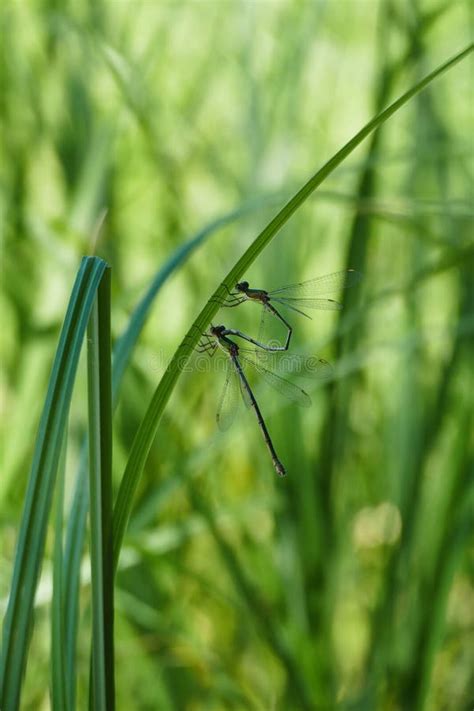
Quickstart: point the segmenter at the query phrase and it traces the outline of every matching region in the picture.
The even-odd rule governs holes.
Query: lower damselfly
[[[248,280],[236,284],[235,291],[229,291],[229,295],[220,305],[227,307],[235,307],[246,301],[252,301],[263,306],[259,335],[256,343],[262,348],[262,343],[265,339],[266,325],[266,317],[269,315],[279,320],[287,330],[286,340],[284,344],[270,346],[266,344],[266,350],[279,351],[284,351],[288,349],[293,329],[291,325],[278,310],[282,306],[308,318],[312,318],[303,309],[339,310],[343,307],[341,303],[326,296],[338,293],[342,289],[348,288],[359,282],[362,276],[360,272],[350,269],[318,277],[314,279],[285,286],[269,291],[250,287]]]
[[[276,452],[261,412],[244,370],[247,365],[253,368],[265,382],[289,399],[304,407],[309,407],[311,403],[309,395],[299,387],[268,368],[263,363],[260,354],[254,349],[240,347],[230,336],[237,336],[253,343],[245,334],[222,326],[211,326],[209,332],[204,334],[196,350],[213,356],[218,348],[227,355],[225,384],[219,402],[216,418],[219,429],[223,431],[228,429],[234,420],[241,396],[246,406],[253,409],[274,467],[279,476],[286,476],[286,471]],[[313,356],[287,355],[285,365],[285,372],[291,372],[310,377],[329,378],[333,369],[326,361]]]

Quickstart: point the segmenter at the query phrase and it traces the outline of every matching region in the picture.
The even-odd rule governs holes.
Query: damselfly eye
[[[245,281],[244,281],[237,284],[236,287],[237,290],[242,292],[246,292],[249,287],[249,282]]]

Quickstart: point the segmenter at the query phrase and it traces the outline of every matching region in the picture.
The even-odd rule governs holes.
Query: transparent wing
[[[296,307],[324,310],[342,310],[342,304],[332,299],[312,298],[301,298],[281,296],[282,297],[276,297],[271,299],[272,303],[276,302],[291,308]]]
[[[285,353],[276,359],[275,367],[278,371],[307,378],[326,379],[330,378],[333,373],[333,367],[329,362],[316,356],[312,356],[298,355],[289,353]]]
[[[252,366],[267,383],[285,397],[290,400],[302,406],[307,407],[311,405],[311,400],[308,394],[299,387],[266,368],[260,362],[260,358],[251,359],[241,355],[241,359]]]
[[[331,377],[334,371],[333,366],[327,361],[315,355],[311,356],[300,354],[293,354],[290,352],[269,352],[258,349],[241,347],[239,350],[241,360],[251,364],[255,369],[262,368],[268,371],[273,371],[276,375],[283,374],[294,375],[306,378],[326,379]]]
[[[216,417],[218,428],[222,431],[228,430],[234,421],[238,409],[239,401],[239,379],[234,367],[233,363],[229,360],[227,365],[226,378],[218,406]]]
[[[300,296],[315,297],[338,292],[342,289],[350,287],[359,282],[362,276],[361,273],[354,270],[345,270],[318,277],[309,281],[301,282],[278,288],[278,289],[268,292],[270,296],[277,294],[283,296],[296,297]]]

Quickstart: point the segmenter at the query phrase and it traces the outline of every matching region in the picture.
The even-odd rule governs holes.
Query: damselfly
[[[221,304],[226,307],[235,307],[246,301],[251,301],[259,303],[263,306],[259,337],[254,343],[262,348],[262,342],[265,338],[266,324],[266,317],[270,315],[278,319],[287,329],[286,341],[284,345],[265,346],[265,350],[284,351],[288,349],[293,329],[290,323],[284,318],[275,305],[283,306],[304,316],[311,318],[303,309],[338,310],[342,308],[342,304],[331,298],[327,298],[327,294],[334,294],[345,288],[351,287],[361,279],[361,273],[354,270],[344,270],[310,280],[289,285],[270,291],[250,287],[247,281],[238,282],[235,287],[235,291],[229,293],[229,297]]]
[[[289,399],[302,406],[308,407],[312,403],[309,395],[299,387],[263,365],[261,357],[255,349],[242,348],[228,336],[237,336],[249,341],[254,342],[243,333],[221,326],[212,326],[207,334],[203,335],[197,350],[213,356],[218,347],[228,357],[225,383],[219,403],[216,418],[219,429],[227,430],[234,420],[239,401],[239,392],[247,407],[253,408],[266,445],[269,451],[273,465],[278,475],[285,476],[286,471],[277,454],[259,407],[244,371],[244,366],[249,366],[255,369],[265,382]],[[332,369],[328,362],[318,358],[294,355],[288,356],[285,365],[286,370],[312,377],[325,378],[330,376]]]

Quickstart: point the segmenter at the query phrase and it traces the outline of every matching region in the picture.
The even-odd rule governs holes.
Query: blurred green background
[[[309,387],[314,407],[302,412],[256,383],[256,394],[289,477],[277,480],[252,414],[244,411],[228,434],[217,433],[215,414],[224,376],[218,373],[184,372],[166,410],[138,492],[122,556],[116,591],[116,672],[118,709],[368,709],[467,709],[472,707],[473,559],[469,545],[474,457],[472,412],[474,345],[473,260],[472,61],[467,60],[439,79],[355,152],[281,231],[245,278],[267,289],[349,267],[363,271],[364,281],[344,295],[345,310],[340,314],[315,312],[312,322],[295,316],[294,351],[328,358],[336,367],[332,384]],[[47,1],[6,2],[1,6],[2,218],[2,475],[0,481],[1,553],[1,610],[5,611],[16,539],[36,430],[69,293],[83,253],[103,256],[113,267],[112,329],[117,338],[156,272],[180,245],[218,218],[238,212],[200,244],[159,293],[124,379],[114,426],[114,478],[118,486],[135,433],[166,364],[206,300],[258,232],[292,193],[375,113],[469,41],[474,11],[470,3],[429,1],[235,2]],[[51,566],[44,562],[22,708],[48,709]],[[90,601],[88,551],[83,554],[77,708],[86,708],[89,665]],[[87,411],[85,367],[76,386],[70,420],[67,491],[70,498]],[[219,321],[256,333],[259,315],[252,305],[219,314]]]

